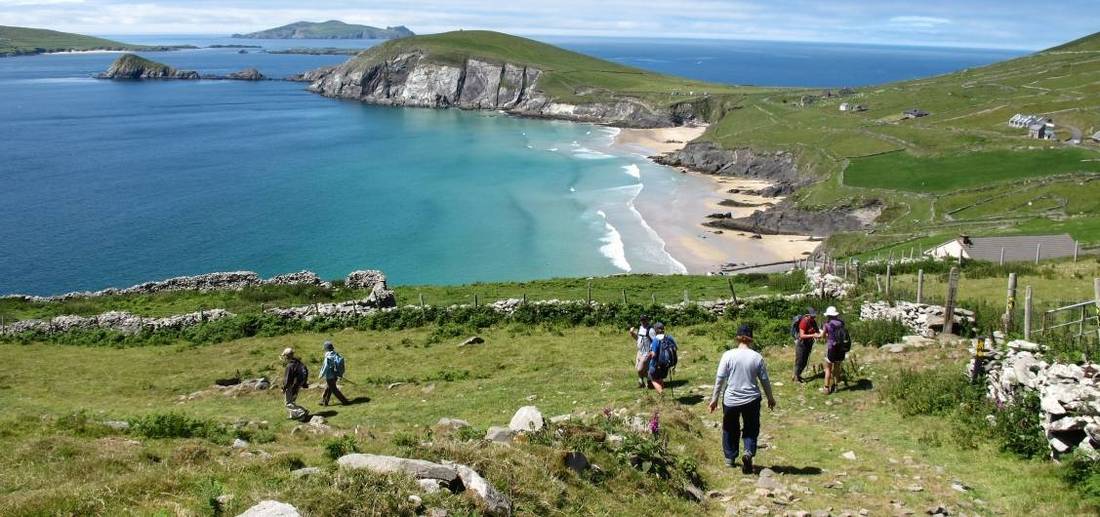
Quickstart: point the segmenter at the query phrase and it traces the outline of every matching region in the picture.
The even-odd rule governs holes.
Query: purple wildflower
[[[649,430],[653,436],[657,436],[660,430],[659,413],[655,411],[649,423]]]

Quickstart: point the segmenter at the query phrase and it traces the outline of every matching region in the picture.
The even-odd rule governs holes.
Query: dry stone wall
[[[988,381],[988,396],[999,405],[1008,404],[1029,391],[1039,395],[1041,406],[1039,416],[1049,444],[1052,457],[1057,458],[1078,450],[1095,459],[1100,459],[1100,364],[1091,363],[1080,365],[1048,362],[1042,345],[1017,339],[1009,343],[1005,350],[991,350],[983,362],[970,361],[970,374],[985,374]]]
[[[31,302],[50,302],[84,298],[90,298],[115,295],[150,294],[173,291],[197,291],[202,292],[220,290],[237,290],[249,287],[268,285],[311,285],[331,288],[331,284],[322,280],[312,271],[303,271],[280,275],[267,279],[262,279],[259,274],[249,271],[237,271],[235,272],[219,272],[190,276],[181,276],[159,281],[141,283],[127,288],[109,288],[97,291],[72,292],[53,296],[39,296],[16,294],[11,294],[0,297],[4,299],[18,299]]]
[[[892,303],[884,301],[863,302],[860,312],[860,318],[864,320],[896,320],[900,321],[913,332],[923,337],[932,338],[943,329],[946,310],[943,306],[900,301]],[[974,312],[956,307],[954,321],[958,324],[965,326],[974,324]]]

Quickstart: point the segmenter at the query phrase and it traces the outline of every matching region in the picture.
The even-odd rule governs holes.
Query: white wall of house
[[[954,240],[947,243],[942,244],[925,252],[925,254],[936,258],[958,258],[959,254],[963,252],[963,258],[966,259],[970,258],[958,240]]]

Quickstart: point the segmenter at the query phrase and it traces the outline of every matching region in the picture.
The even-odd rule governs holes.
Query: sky
[[[1060,0],[1054,2],[1011,0],[693,0],[637,1],[615,0],[398,0],[0,0],[0,25],[28,26],[97,35],[149,34],[226,34],[259,30],[301,20],[320,21],[331,19],[377,26],[404,25],[420,34],[459,29],[489,29],[530,36],[607,36],[839,42],[1041,50],[1100,30],[1100,0]]]

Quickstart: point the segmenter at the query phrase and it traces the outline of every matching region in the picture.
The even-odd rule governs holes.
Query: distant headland
[[[198,48],[190,45],[160,46],[136,45],[85,35],[42,29],[0,25],[0,57],[66,52],[111,51],[163,51]]]
[[[349,24],[336,20],[321,22],[313,22],[301,21],[278,27],[261,31],[244,34],[233,34],[232,38],[259,39],[395,39],[416,35],[404,26],[400,26],[381,28],[363,25]]]

